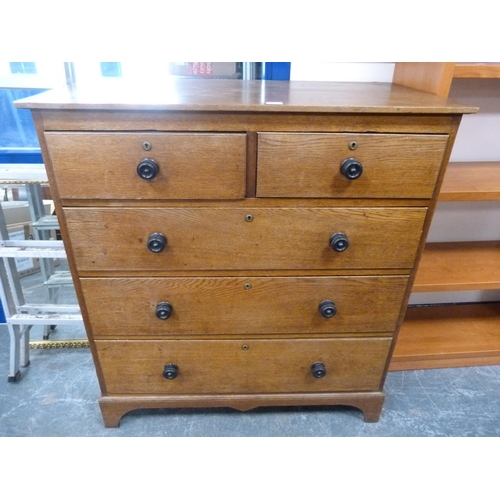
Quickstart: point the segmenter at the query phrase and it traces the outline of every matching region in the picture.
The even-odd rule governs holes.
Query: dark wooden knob
[[[157,176],[159,171],[159,167],[155,160],[150,158],[146,158],[141,160],[137,167],[137,173],[139,177],[145,180],[152,180]]]
[[[179,370],[178,366],[172,363],[167,363],[164,368],[163,375],[166,379],[170,379],[168,380],[174,379],[178,376]]]
[[[342,252],[346,250],[349,246],[349,241],[347,237],[344,233],[339,232],[334,234],[330,237],[330,245],[333,250],[337,252]]]
[[[342,162],[341,167],[341,173],[349,180],[353,180],[358,178],[362,175],[363,171],[363,166],[359,161],[354,158],[347,158]]]
[[[172,314],[173,310],[173,306],[170,303],[166,302],[161,302],[157,304],[156,311],[155,313],[157,318],[161,320],[166,320],[170,318]]]
[[[322,317],[326,318],[330,318],[334,316],[337,312],[337,310],[335,304],[330,300],[323,300],[319,305],[319,311]]]
[[[327,372],[326,373],[326,368],[324,364],[320,362],[316,362],[311,365],[311,369],[312,375],[316,378],[321,378],[325,376]]]
[[[167,239],[165,235],[158,232],[150,234],[147,241],[147,248],[152,252],[157,253],[162,252],[165,248],[167,244]]]

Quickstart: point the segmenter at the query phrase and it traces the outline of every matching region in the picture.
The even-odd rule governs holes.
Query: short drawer
[[[79,271],[115,271],[124,270],[143,271],[261,269],[325,269],[412,268],[426,213],[425,208],[175,208],[68,208],[64,211],[69,231],[76,264]],[[157,233],[164,236],[164,249],[157,252],[148,251],[148,241],[157,240],[159,251],[162,238]]]
[[[70,133],[47,132],[45,136],[59,194],[62,199],[226,199],[243,198],[245,193],[246,150],[246,134],[208,133]]]
[[[389,338],[358,339],[275,340],[151,341],[96,341],[98,359],[101,366],[106,390],[109,395],[126,394],[234,394],[322,392],[379,390],[391,342]],[[320,362],[326,371],[322,378],[315,377],[311,367]],[[169,375],[176,378],[165,378],[164,371]]]
[[[391,332],[395,329],[407,283],[407,276],[378,276],[320,277],[249,277],[227,278],[223,277],[185,278],[82,278],[81,282],[84,298],[95,338],[114,336],[146,336],[264,334],[307,334],[357,332]]]
[[[348,197],[365,198],[431,198],[447,143],[448,137],[444,135],[357,134],[311,133],[259,133],[258,138],[258,158],[257,197],[323,197],[344,198]],[[349,169],[344,161],[354,159]],[[344,163],[348,177],[342,173],[341,168]]]

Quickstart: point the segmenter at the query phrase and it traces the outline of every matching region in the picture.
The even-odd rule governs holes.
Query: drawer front
[[[267,209],[193,208],[66,208],[65,213],[78,272],[131,270],[135,271],[245,269],[329,269],[412,268],[427,210],[422,208],[272,208]],[[154,233],[162,233],[167,241],[164,250],[156,253],[147,249],[148,238],[159,239]],[[348,246],[344,251],[334,251],[331,245],[332,236],[341,234],[347,238]]]
[[[257,197],[325,197],[344,198],[348,197],[365,198],[431,198],[447,142],[447,136],[441,135],[358,134],[292,133],[260,133],[258,137],[258,158]],[[354,158],[362,167],[361,175],[354,179],[349,179],[341,173],[341,166],[344,160]],[[360,172],[355,169],[353,175]]]
[[[289,277],[187,278],[86,278],[80,280],[86,305],[96,338],[108,336],[231,334],[267,334],[369,332],[390,332],[395,329],[407,282],[407,276],[383,276],[379,277]],[[320,311],[321,304],[332,305],[323,301],[333,302],[333,316]],[[157,318],[167,309],[169,314],[166,319]]]
[[[45,135],[61,199],[79,199],[83,197],[90,199],[220,199],[243,198],[245,193],[246,134],[172,133],[64,133],[50,132]],[[156,175],[153,166],[142,163],[142,168],[137,167],[146,159],[155,161],[157,168]],[[137,171],[148,177],[155,175],[152,179],[143,179]]]
[[[271,340],[151,341],[96,341],[96,347],[108,394],[181,394],[282,393],[353,391],[380,390],[381,380],[391,341],[387,338],[359,339]],[[321,378],[314,377],[310,367],[315,363],[323,363],[327,374]],[[177,365],[177,376],[170,380],[162,375],[167,364]]]

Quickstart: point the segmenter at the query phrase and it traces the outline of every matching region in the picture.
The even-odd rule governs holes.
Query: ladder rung
[[[32,226],[38,230],[59,230],[59,225],[58,220],[56,215],[45,215],[47,216],[40,217],[37,222],[33,223]]]
[[[37,183],[44,184],[48,183],[46,170],[44,164],[5,164],[0,167],[0,184],[18,184]]]
[[[66,254],[62,240],[2,240],[0,243],[0,257],[4,258],[15,257],[62,258],[66,258]]]
[[[69,305],[47,304],[32,304],[28,303],[16,307],[17,312],[23,314],[37,314],[41,313],[46,314],[53,314],[80,313],[80,309],[78,305]]]
[[[51,275],[48,280],[44,282],[44,285],[48,287],[58,287],[62,286],[73,285],[73,282],[71,274],[69,271],[58,271]]]
[[[6,320],[9,324],[23,325],[27,324],[32,325],[38,324],[41,325],[70,324],[77,324],[82,322],[82,318],[81,314],[61,314],[42,313],[38,314],[16,314]]]

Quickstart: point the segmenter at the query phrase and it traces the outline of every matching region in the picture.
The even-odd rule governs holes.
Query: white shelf
[[[0,242],[0,258],[13,258],[25,257],[48,258],[66,258],[66,254],[62,240],[5,240]]]

